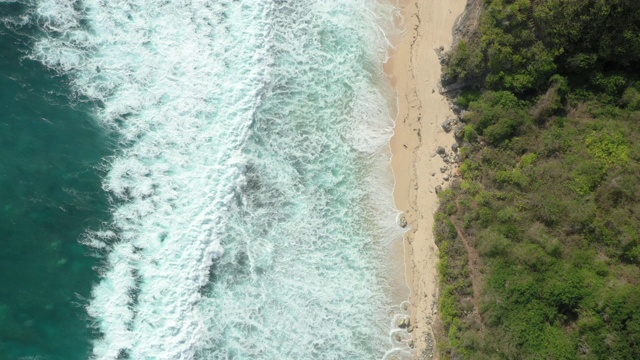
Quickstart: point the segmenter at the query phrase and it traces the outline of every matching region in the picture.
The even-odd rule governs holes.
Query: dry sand
[[[453,40],[452,29],[457,18],[464,10],[467,0],[403,0],[404,33],[397,44],[392,57],[385,68],[397,92],[398,108],[394,135],[391,141],[392,165],[396,182],[394,196],[397,208],[405,213],[410,230],[405,234],[404,243],[407,282],[411,290],[410,299],[414,342],[418,359],[437,357],[434,347],[435,343],[431,326],[437,311],[437,298],[438,294],[436,266],[438,255],[432,231],[434,214],[438,206],[438,199],[434,189],[438,185],[446,187],[445,175],[453,176],[456,170],[451,166],[444,174],[440,170],[446,165],[440,156],[435,155],[439,145],[451,152],[451,146],[455,141],[452,133],[445,133],[441,126],[445,119],[454,117],[447,99],[439,93],[441,67],[436,49],[443,45],[447,51]]]

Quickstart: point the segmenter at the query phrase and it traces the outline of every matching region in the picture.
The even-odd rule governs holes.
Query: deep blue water
[[[388,56],[388,35],[397,14],[393,2],[384,0],[82,0],[0,0],[0,75],[0,238],[3,244],[0,253],[0,359],[281,359],[340,359],[410,358],[409,334],[395,325],[403,310],[390,298],[389,243],[402,236],[393,202],[388,143],[393,128],[392,99],[382,67]]]
[[[70,103],[68,81],[39,63],[25,58],[31,46],[30,29],[22,28],[20,34],[0,24],[0,359],[58,359],[65,360],[86,359],[90,352],[91,324],[84,308],[98,274],[93,269],[98,259],[78,241],[87,229],[96,229],[109,218],[107,196],[101,188],[102,173],[99,169],[103,158],[110,154],[110,141],[103,129],[99,129],[90,114],[92,107],[89,103]],[[0,13],[4,19],[21,14],[21,7],[0,2]]]

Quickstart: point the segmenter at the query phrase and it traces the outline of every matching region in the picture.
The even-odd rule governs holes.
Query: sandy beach
[[[453,133],[446,133],[441,126],[446,119],[454,117],[447,98],[440,94],[438,87],[441,74],[441,66],[436,48],[444,47],[444,52],[449,49],[453,40],[452,30],[456,20],[465,8],[467,0],[403,0],[404,32],[397,45],[391,59],[386,65],[386,70],[397,93],[398,107],[394,136],[391,141],[392,163],[395,179],[394,197],[397,208],[404,212],[410,230],[405,234],[404,245],[407,282],[411,290],[410,298],[413,335],[417,359],[437,357],[432,327],[433,320],[437,313],[437,299],[438,295],[436,266],[438,255],[432,231],[434,214],[438,206],[438,200],[435,188],[439,185],[445,188],[456,172],[455,165],[446,164],[436,152],[439,145],[451,153],[451,145],[455,142]]]

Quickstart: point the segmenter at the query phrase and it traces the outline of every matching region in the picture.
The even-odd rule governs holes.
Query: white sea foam
[[[121,133],[121,148],[113,158],[103,187],[119,199],[113,210],[113,229],[95,233],[86,243],[108,251],[102,280],[95,286],[88,309],[102,335],[94,344],[95,359],[193,359],[367,359],[401,353],[407,341],[394,343],[388,339],[389,306],[381,254],[390,238],[401,234],[395,223],[386,151],[392,127],[381,68],[389,47],[384,32],[392,27],[393,7],[372,0],[333,0],[329,1],[203,0],[88,0],[78,3],[62,0],[41,0],[34,14],[46,35],[35,44],[33,58],[70,76],[76,94],[99,102],[98,120]]]

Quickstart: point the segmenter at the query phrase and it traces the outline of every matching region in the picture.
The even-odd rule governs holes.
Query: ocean
[[[409,334],[393,325],[405,312],[394,297],[389,253],[404,232],[396,223],[388,143],[392,134],[395,100],[381,67],[388,57],[398,8],[387,1],[361,0],[84,0],[0,0],[1,98],[4,111],[0,123],[0,195],[3,202],[0,223],[2,289],[0,293],[0,357],[10,359],[410,359]]]

